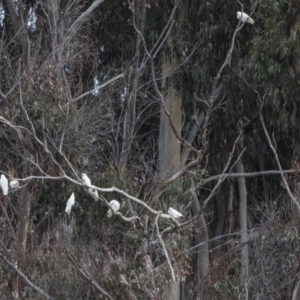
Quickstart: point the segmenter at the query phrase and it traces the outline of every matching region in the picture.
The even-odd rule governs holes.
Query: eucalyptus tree
[[[280,276],[258,270],[265,269],[263,252],[271,253],[273,246],[287,253],[291,243],[296,250],[295,232],[284,246],[283,233],[277,240],[271,235],[277,213],[272,200],[282,192],[277,180],[270,179],[268,171],[261,178],[245,179],[277,167],[280,160],[284,170],[291,163],[297,170],[298,56],[298,4],[293,1],[267,1],[267,5],[257,5],[251,0],[242,4],[229,1],[70,1],[16,1],[1,1],[0,96],[3,104],[0,109],[1,133],[1,170],[20,183],[2,202],[1,236],[2,260],[15,273],[8,279],[14,296],[24,297],[25,286],[19,283],[17,276],[42,296],[69,300],[79,296],[95,298],[98,292],[108,298],[153,299],[212,297],[222,293],[236,298],[257,295],[257,286],[261,297],[275,298],[281,291],[271,279],[279,286]],[[295,271],[292,267],[278,268],[279,264],[287,260],[282,256],[271,261],[288,280]],[[65,203],[72,193],[76,194],[76,205],[67,211],[71,216],[64,216]],[[236,11],[246,12],[255,20],[254,24],[239,22]],[[166,212],[171,205],[184,216],[176,220]],[[279,209],[280,217],[290,218],[294,205],[289,203],[288,210]],[[276,134],[277,148],[267,139],[268,129]],[[272,242],[266,242],[254,228],[256,224]],[[87,174],[91,179],[82,181],[81,173]],[[282,179],[285,189],[292,193],[287,187],[288,181]],[[238,275],[241,271],[243,275],[242,285]],[[81,277],[89,281],[87,285],[81,282]],[[239,177],[239,185],[235,184],[234,177]],[[283,171],[271,171],[283,176]],[[293,256],[287,262],[296,262]],[[288,169],[284,174],[296,172]],[[241,200],[237,201],[236,190]]]

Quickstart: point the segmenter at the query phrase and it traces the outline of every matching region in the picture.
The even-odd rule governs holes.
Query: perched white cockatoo
[[[91,186],[91,181],[89,177],[84,173],[82,175],[82,179],[87,186]],[[87,190],[92,194],[94,198],[98,200],[99,196],[98,195],[98,191],[94,189],[90,188]]]
[[[237,18],[241,20],[243,23],[247,22],[253,25],[254,23],[254,21],[250,16],[243,12],[238,11],[237,14]]]
[[[130,286],[125,277],[123,274],[120,274],[119,277],[120,282],[125,284],[126,285]]]
[[[89,188],[88,190],[93,196],[96,200],[99,200],[98,191],[98,190],[93,189]]]
[[[109,203],[111,207],[111,209],[109,209],[107,213],[107,217],[109,218],[113,215],[113,211],[116,212],[120,209],[120,203],[116,200],[111,200],[113,201],[109,201],[111,202]]]
[[[0,184],[3,191],[3,193],[4,195],[8,195],[8,181],[4,174],[2,174],[0,180]]]
[[[70,214],[71,210],[75,203],[75,197],[74,192],[73,192],[69,199],[68,199],[65,211],[68,215]]]
[[[91,186],[91,181],[89,177],[84,173],[82,175],[82,179],[87,186]]]
[[[168,213],[172,218],[176,219],[182,217],[183,215],[171,207],[170,207],[168,211]]]
[[[12,189],[18,188],[19,186],[19,181],[14,179],[12,180],[11,180],[9,184]]]

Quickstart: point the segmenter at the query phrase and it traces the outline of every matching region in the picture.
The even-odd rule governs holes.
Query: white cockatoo
[[[91,181],[89,177],[84,173],[82,175],[82,179],[87,186],[91,186]]]
[[[176,219],[184,216],[176,210],[171,207],[170,207],[168,211],[168,213],[172,218]]]
[[[96,200],[99,200],[98,191],[94,189],[89,188],[88,190],[93,196]]]
[[[4,174],[2,174],[0,180],[0,184],[3,191],[3,193],[4,195],[8,195],[8,181]]]
[[[112,208],[108,210],[107,216],[108,218],[112,217],[113,213],[113,211],[116,212],[120,209],[120,203],[116,200],[111,200],[113,201],[109,201],[111,202],[109,203],[111,207]]]
[[[125,284],[126,285],[130,286],[125,277],[123,274],[120,274],[119,277],[120,282]]]
[[[91,181],[89,177],[84,173],[82,175],[82,179],[87,186],[91,186]],[[92,194],[95,199],[98,199],[99,198],[98,193],[98,191],[94,189],[90,188],[87,190]]]
[[[11,180],[9,184],[12,189],[18,188],[19,186],[19,181],[14,179],[12,180]]]
[[[73,192],[69,199],[68,199],[65,211],[68,215],[70,214],[71,210],[75,203],[75,197],[74,192]]]
[[[254,21],[250,16],[243,12],[238,11],[237,14],[237,18],[241,20],[243,23],[247,22],[253,25],[254,23]]]

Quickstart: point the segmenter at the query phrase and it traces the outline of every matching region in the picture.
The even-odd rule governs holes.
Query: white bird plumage
[[[70,214],[71,210],[75,203],[75,197],[74,192],[73,192],[69,199],[68,199],[65,211],[68,215]]]
[[[91,186],[91,181],[89,177],[84,173],[81,175],[82,179],[87,186]],[[98,191],[94,189],[90,188],[88,190],[93,196],[97,201],[99,197],[98,195]]]
[[[8,181],[4,174],[2,174],[0,180],[0,184],[3,191],[3,193],[4,195],[8,195]]]
[[[238,11],[237,14],[237,18],[241,20],[243,23],[247,22],[253,25],[254,23],[254,21],[250,16],[243,12]]]
[[[95,199],[95,200],[99,200],[98,191],[94,189],[89,188],[88,191],[92,194]]]
[[[14,179],[12,180],[11,180],[9,184],[12,189],[18,188],[19,186],[19,181]]]
[[[182,217],[183,215],[176,210],[171,207],[170,207],[168,211],[168,213],[172,218],[176,219]]]
[[[83,173],[81,177],[82,177],[82,179],[87,186],[91,186],[91,181],[89,177],[84,173]]]
[[[109,218],[113,215],[113,211],[116,212],[120,209],[120,203],[116,200],[111,200],[113,201],[109,201],[111,202],[109,203],[111,207],[111,209],[109,209],[107,213],[107,217]]]

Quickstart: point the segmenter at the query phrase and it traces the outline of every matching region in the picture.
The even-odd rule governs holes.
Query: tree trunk
[[[216,194],[215,199],[216,197],[217,213],[217,227],[214,236],[215,239],[212,244],[213,244],[213,257],[216,258],[219,256],[220,250],[220,248],[221,240],[217,238],[220,237],[222,234],[224,226],[224,219],[225,213],[226,215],[224,201],[222,201],[221,196],[221,187],[219,187],[218,191]]]
[[[206,222],[202,213],[198,218],[196,222],[197,233],[196,240],[196,245],[203,244],[197,248],[197,266],[194,278],[194,299],[202,299],[201,293],[203,290],[204,283],[206,280],[210,280],[209,271],[209,257],[208,232]],[[198,198],[192,186],[192,192],[193,200],[191,206],[193,214],[200,212],[200,207]]]
[[[172,39],[170,38],[168,42],[169,47],[168,55],[166,50],[163,55],[162,72],[162,89],[164,96],[164,101],[165,109],[169,112],[171,119],[178,134],[180,135],[182,122],[182,113],[181,109],[182,105],[182,99],[175,89],[174,79],[170,73],[171,69],[178,64],[177,57],[173,47]],[[173,132],[168,119],[164,112],[163,108],[161,108],[160,123],[159,150],[159,171],[162,176],[169,177],[180,169],[180,144],[175,136],[174,132]],[[165,285],[164,292],[166,300],[180,300],[180,285],[179,280],[175,282],[170,282]]]
[[[128,94],[126,98],[124,110],[123,135],[123,139],[121,152],[119,162],[121,169],[124,169],[128,159],[132,142],[134,135],[135,128],[136,122],[136,112],[137,92],[138,84],[140,76],[141,69],[139,64],[140,52],[141,37],[138,33],[136,38],[135,53],[135,64],[133,70],[133,81],[132,86],[130,92],[128,86]],[[145,0],[141,1],[135,1],[135,10],[136,14],[134,14],[136,24],[139,31],[143,34],[145,25],[146,17],[146,5]]]
[[[32,195],[29,189],[31,185],[27,184],[23,189],[21,200],[21,208],[18,216],[17,239],[16,245],[17,253],[16,251],[17,258],[16,256],[16,261],[18,268],[22,273],[26,275],[26,260],[27,240],[30,216],[30,207]],[[24,282],[22,280],[18,282],[18,277],[15,273],[11,278],[11,282],[12,293],[16,299],[23,299],[23,294],[25,286]],[[24,153],[25,158],[30,158],[30,152],[25,148]],[[28,174],[26,166],[24,174]]]
[[[160,126],[159,147],[159,171],[162,176],[170,176],[179,169],[180,163],[180,144],[177,140],[172,130],[167,117],[161,108]],[[172,85],[172,80],[169,76],[169,81],[167,87],[166,78],[169,70],[171,66],[176,64],[175,56],[171,55],[172,59],[170,60],[164,56],[164,61],[162,66],[163,78],[165,78],[162,83],[163,90],[167,90],[164,100],[166,109],[169,113],[177,131],[180,135],[181,123],[181,102],[182,104],[181,96],[177,94]],[[178,281],[176,282],[170,282],[165,285],[165,300],[180,300],[180,285]]]
[[[245,179],[244,177],[238,177],[239,197],[240,202],[239,203],[239,216],[241,236],[241,242],[242,246],[241,253],[242,267],[241,272],[242,276],[241,277],[243,287],[245,285],[244,284],[248,277],[249,273],[249,261],[248,246],[247,241],[248,243],[247,226],[247,192],[246,188]],[[236,168],[238,173],[244,173],[244,167],[242,162],[240,158],[237,163]]]
[[[18,40],[22,50],[22,55],[23,61],[25,68],[25,70],[27,70],[29,61],[30,59],[30,44],[27,33],[27,27],[22,21],[21,17],[16,10],[15,5],[12,0],[6,0],[7,5],[12,23],[14,28],[15,33],[18,38]]]

